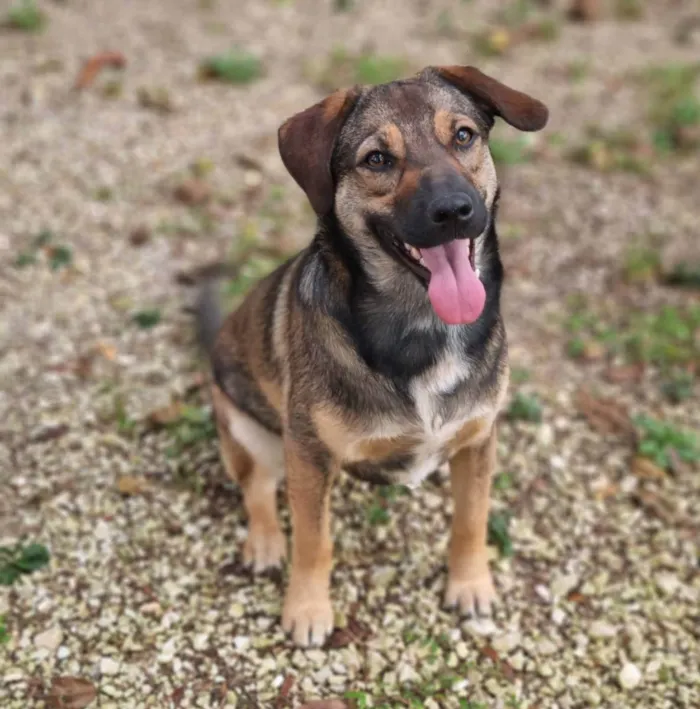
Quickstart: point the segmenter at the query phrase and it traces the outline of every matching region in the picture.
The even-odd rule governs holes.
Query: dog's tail
[[[204,279],[199,285],[199,289],[194,307],[195,322],[198,342],[205,355],[210,361],[215,341],[223,321],[223,314],[220,301],[219,279]]]

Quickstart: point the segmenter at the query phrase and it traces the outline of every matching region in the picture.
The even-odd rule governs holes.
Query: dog
[[[495,596],[486,547],[491,475],[495,467],[496,417],[503,407],[508,385],[507,341],[499,304],[503,275],[496,230],[499,186],[487,139],[497,116],[521,131],[540,131],[549,119],[546,105],[469,66],[428,67],[412,77],[380,85],[339,90],[285,121],[278,131],[279,152],[285,167],[305,193],[318,218],[311,244],[256,284],[239,307],[222,321],[210,287],[203,287],[197,305],[199,334],[208,352],[212,370],[212,404],[224,467],[241,488],[249,525],[243,559],[258,572],[284,562],[287,546],[277,518],[276,489],[285,475],[292,522],[291,566],[281,622],[298,646],[322,645],[334,626],[329,584],[332,558],[329,499],[333,482],[342,470],[371,481],[414,486],[441,466],[449,464],[454,510],[451,526],[445,604],[467,614],[489,614]]]

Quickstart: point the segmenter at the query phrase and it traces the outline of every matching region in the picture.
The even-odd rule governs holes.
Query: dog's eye
[[[467,127],[461,127],[456,131],[455,136],[455,140],[456,144],[463,147],[467,146],[471,144],[475,137],[475,133]]]
[[[366,165],[375,170],[385,169],[391,166],[392,162],[390,156],[379,151],[372,151],[366,156],[365,161]]]

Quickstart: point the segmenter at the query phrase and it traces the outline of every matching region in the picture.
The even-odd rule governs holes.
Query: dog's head
[[[539,130],[547,123],[548,109],[534,98],[510,88],[472,67],[429,67],[413,78],[368,88],[357,87],[339,91],[286,121],[279,130],[279,147],[284,164],[307,195],[316,213],[322,218],[333,212],[359,251],[364,264],[377,284],[394,285],[409,272],[413,281],[427,287],[433,310],[447,323],[466,323],[476,321],[484,307],[485,291],[479,273],[477,241],[488,231],[499,185],[488,145],[488,134],[497,116],[523,131]]]

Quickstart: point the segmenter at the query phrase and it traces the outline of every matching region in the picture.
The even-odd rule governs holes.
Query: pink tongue
[[[476,321],[483,310],[485,302],[485,288],[472,268],[469,259],[469,241],[461,239],[436,247],[420,250],[425,266],[431,271],[428,293],[433,308],[438,316],[447,324],[467,324]]]

